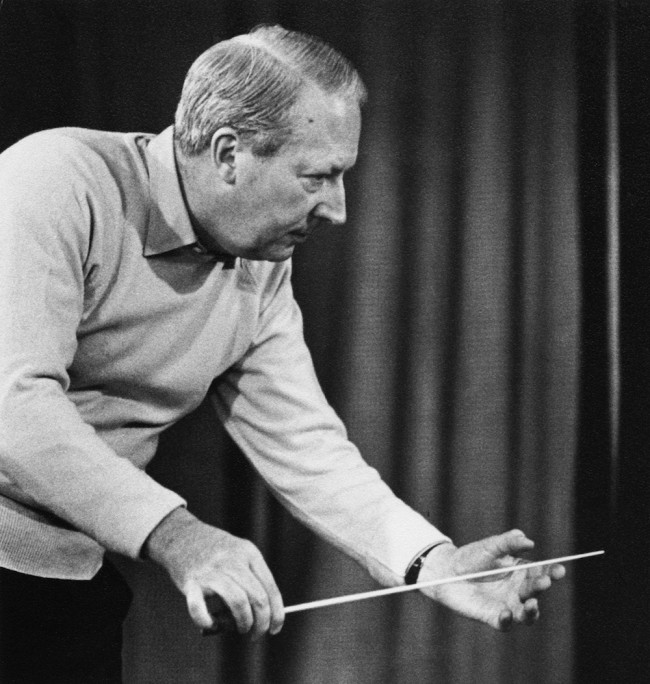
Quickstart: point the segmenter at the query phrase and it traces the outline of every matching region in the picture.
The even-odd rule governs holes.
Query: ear
[[[211,160],[219,176],[228,184],[233,184],[236,179],[236,154],[241,145],[241,140],[236,130],[230,127],[222,127],[213,134],[211,142]]]

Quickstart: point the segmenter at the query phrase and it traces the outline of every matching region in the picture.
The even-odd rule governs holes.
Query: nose
[[[346,219],[346,203],[344,183],[342,177],[338,176],[325,183],[321,191],[318,203],[313,211],[314,216],[326,220],[332,224],[337,225],[341,225],[345,223]]]

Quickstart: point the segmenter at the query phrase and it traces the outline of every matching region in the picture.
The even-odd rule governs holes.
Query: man
[[[205,597],[218,594],[231,612],[238,630],[256,637],[281,630],[284,615],[281,594],[259,551],[249,542],[196,520],[179,496],[151,480],[142,470],[154,455],[159,433],[199,405],[215,378],[219,418],[280,501],[304,523],[357,560],[382,584],[392,585],[513,564],[533,543],[516,530],[460,548],[397,498],[362,459],[320,391],[302,335],[301,318],[290,288],[291,255],[313,230],[345,222],[344,173],[355,164],[365,90],[356,72],[339,54],[316,39],[276,27],[263,27],[216,45],[198,58],[186,77],[174,127],[155,136],[63,129],[34,134],[0,156],[1,302],[0,365],[0,552],[4,681],[119,681],[119,628],[128,606],[128,592],[113,567],[102,561],[104,549],[161,564],[185,597],[190,615],[199,628],[212,625]],[[493,582],[453,584],[424,592],[467,616],[501,629],[538,619],[537,595],[564,574],[561,565],[543,571],[512,574]]]

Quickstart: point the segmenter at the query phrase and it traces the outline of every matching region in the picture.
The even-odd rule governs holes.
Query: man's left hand
[[[533,624],[539,617],[538,596],[549,588],[553,582],[562,578],[565,573],[564,566],[557,564],[545,566],[469,581],[463,581],[422,589],[423,593],[462,615],[486,623],[499,630],[506,631],[514,624]],[[534,548],[534,543],[517,529],[502,534],[486,538],[458,548],[450,543],[445,543],[433,549],[427,556],[418,577],[418,582],[512,566],[520,562],[516,555]]]

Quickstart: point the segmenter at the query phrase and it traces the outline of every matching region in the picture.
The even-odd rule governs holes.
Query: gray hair
[[[278,26],[260,25],[250,32],[216,44],[199,56],[188,71],[175,117],[175,139],[182,153],[187,156],[198,155],[210,146],[212,136],[220,127],[230,126],[251,142],[254,153],[260,156],[271,156],[291,137],[291,114],[302,88],[308,84],[316,85],[325,92],[340,95],[361,106],[366,100],[366,89],[357,72],[348,60],[333,48],[315,37]]]

